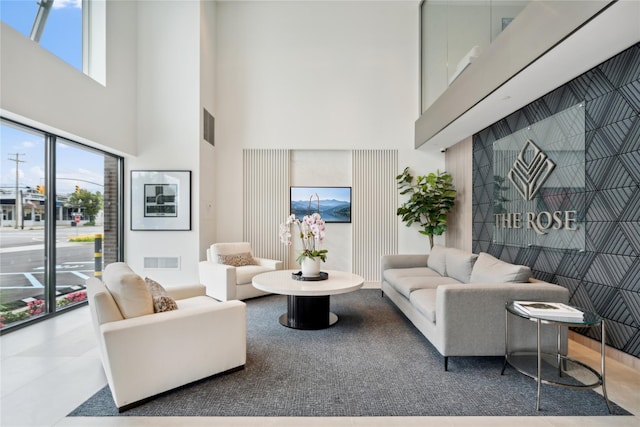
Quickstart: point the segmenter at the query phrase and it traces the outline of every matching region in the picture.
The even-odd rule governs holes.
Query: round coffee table
[[[253,287],[266,292],[287,295],[287,312],[279,317],[280,324],[290,328],[309,330],[323,329],[331,326],[338,321],[338,316],[330,311],[330,296],[354,291],[362,287],[364,280],[361,276],[352,273],[329,270],[327,280],[312,281],[298,280],[293,279],[292,274],[299,272],[295,270],[280,270],[256,275],[252,281]]]

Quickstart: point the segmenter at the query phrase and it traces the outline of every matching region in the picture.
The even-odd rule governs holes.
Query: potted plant
[[[284,223],[280,224],[280,241],[288,246],[292,245],[291,238],[292,236],[290,228],[291,224],[295,224],[298,229],[298,235],[301,241],[303,249],[296,261],[300,264],[302,271],[302,275],[306,277],[320,276],[320,261],[326,262],[327,253],[327,249],[318,249],[325,236],[325,221],[321,218],[320,211],[320,201],[317,193],[314,197],[318,198],[318,212],[305,215],[302,219],[296,218],[295,214],[291,214]],[[311,196],[308,211],[310,211],[311,201],[313,196]]]
[[[402,221],[409,227],[415,222],[423,228],[418,232],[429,237],[430,248],[433,248],[433,236],[443,234],[447,227],[447,215],[453,207],[456,194],[450,174],[438,171],[424,176],[414,177],[407,166],[402,173],[396,177],[401,195],[409,195],[409,200],[402,204],[397,210],[397,215],[401,216]]]

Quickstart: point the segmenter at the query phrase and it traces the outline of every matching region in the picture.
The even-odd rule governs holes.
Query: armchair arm
[[[240,301],[218,302],[202,297],[206,301],[194,307],[132,318],[101,325],[99,338],[103,341],[105,371],[117,406],[121,407],[139,400],[211,375],[244,365],[246,361],[246,305]]]
[[[449,354],[462,355],[471,348],[475,354],[504,354],[505,320],[505,303],[516,300],[567,302],[569,293],[566,288],[545,282],[534,283],[479,283],[442,285],[437,287],[436,296],[436,323],[441,331],[445,356]],[[526,337],[535,337],[535,333],[520,334],[522,343],[531,344]],[[546,337],[545,343],[556,344],[553,338]],[[519,328],[529,326],[533,323],[524,321]]]
[[[394,268],[426,267],[427,265],[428,255],[416,254],[395,254],[391,255],[383,255],[381,258],[381,266],[383,270]]]
[[[275,260],[263,258],[254,257],[254,259],[258,265],[265,267],[268,267],[275,270],[282,270],[283,268],[283,262],[279,260]]]
[[[383,272],[388,269],[401,268],[426,267],[427,265],[428,255],[414,254],[393,254],[391,255],[383,255],[381,258],[381,273],[380,278],[384,277]]]
[[[206,294],[221,301],[236,300],[236,287],[237,283],[235,267],[223,264],[219,264],[209,261],[199,261],[199,275],[200,281],[206,288]]]
[[[202,296],[206,295],[206,287],[201,284],[192,284],[190,285],[168,285],[164,287],[171,297],[178,300],[189,298],[196,296]]]

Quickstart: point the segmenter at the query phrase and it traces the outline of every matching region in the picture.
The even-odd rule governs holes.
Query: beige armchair
[[[206,286],[206,294],[221,301],[227,301],[236,299],[243,300],[268,294],[253,287],[251,278],[260,273],[283,269],[282,261],[254,257],[250,243],[246,242],[236,242],[234,243],[214,243],[207,251],[207,260],[199,262],[199,272],[200,282]]]
[[[105,268],[102,281],[97,278],[91,278],[86,281],[90,311],[105,373],[114,401],[120,412],[144,402],[161,393],[210,376],[242,369],[246,362],[246,305],[240,301],[219,302],[205,295],[205,288],[202,284],[171,287],[154,286],[135,274],[125,263],[112,263]]]

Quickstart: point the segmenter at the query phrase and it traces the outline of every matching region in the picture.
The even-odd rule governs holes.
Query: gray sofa
[[[560,286],[532,279],[530,267],[506,263],[486,253],[474,254],[457,249],[435,246],[429,255],[386,255],[381,258],[382,291],[404,314],[444,357],[444,369],[448,370],[448,357],[453,356],[503,356],[505,352],[505,304],[514,300],[568,302],[568,290]],[[510,315],[509,340],[510,349],[528,351],[536,349],[536,323]],[[555,349],[558,344],[556,328],[549,327],[543,330],[543,349]],[[566,327],[560,330],[561,353],[566,353],[567,341]]]

